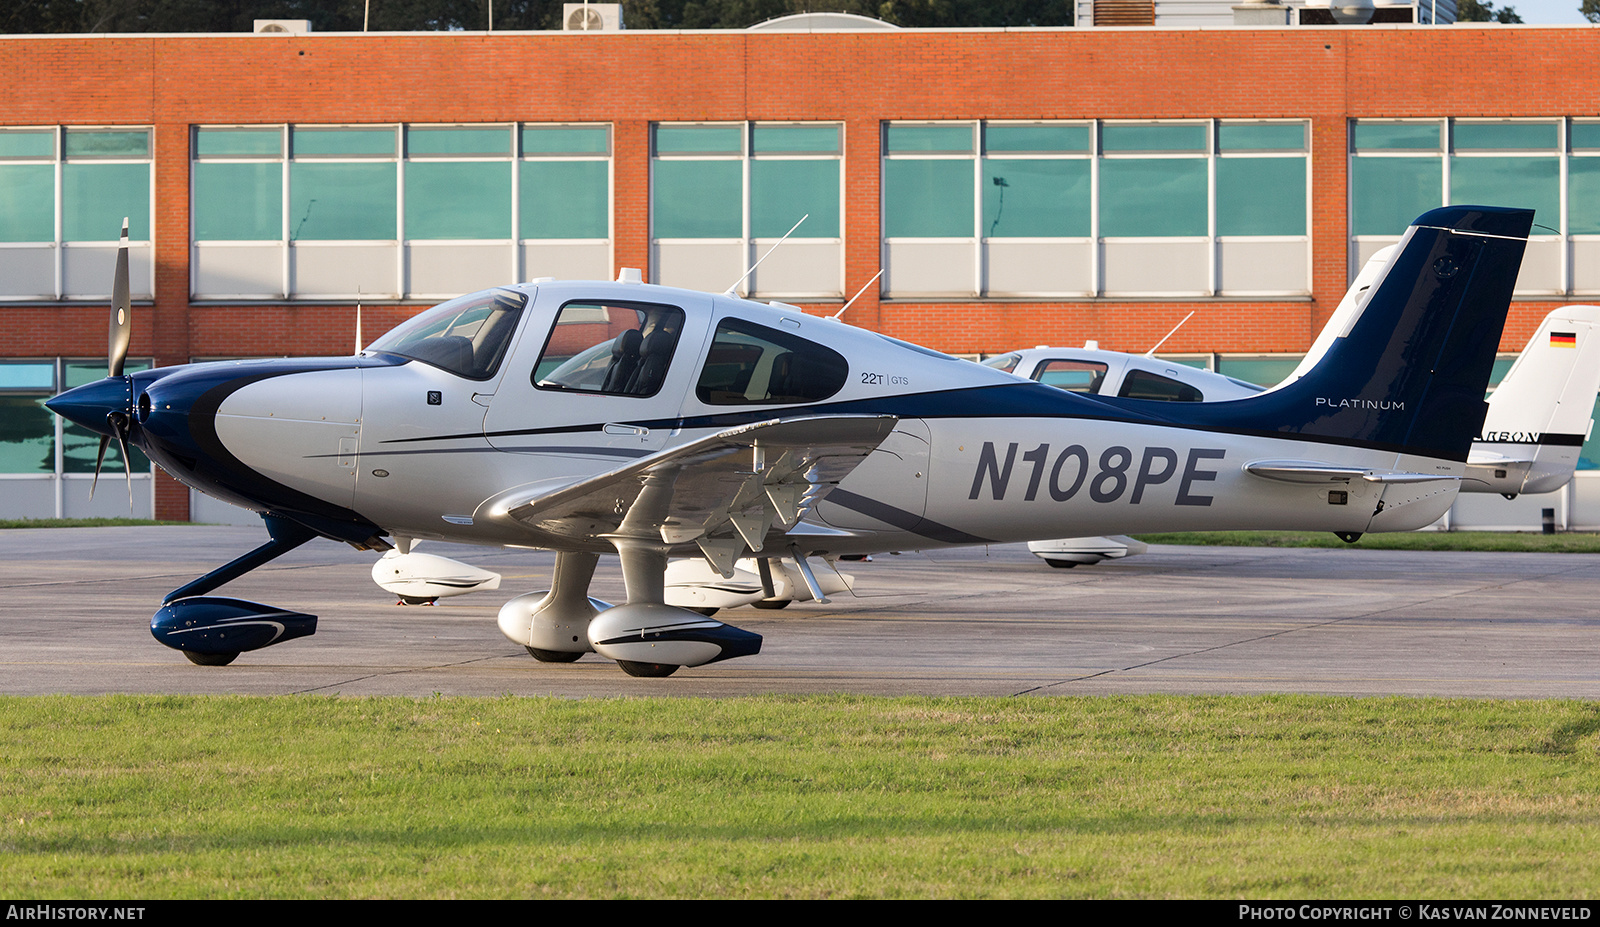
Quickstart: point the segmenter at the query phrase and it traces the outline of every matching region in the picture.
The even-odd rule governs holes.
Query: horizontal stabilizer
[[[1457,475],[1433,474],[1354,467],[1310,461],[1284,460],[1266,460],[1249,463],[1244,466],[1245,471],[1256,476],[1281,482],[1304,483],[1346,483],[1356,479],[1374,483],[1397,484],[1459,480]]]

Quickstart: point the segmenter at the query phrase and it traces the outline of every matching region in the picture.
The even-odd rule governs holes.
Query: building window
[[[607,277],[610,272],[610,130],[604,125],[197,126],[192,143],[193,295],[199,299],[448,298],[494,285],[558,271],[567,276]]]
[[[829,123],[787,124],[737,123],[729,124],[661,124],[654,126],[652,151],[651,228],[655,280],[664,284],[718,292],[727,289],[793,227],[793,235],[737,287],[740,293],[791,298],[834,298],[842,294],[842,126]]]
[[[1187,120],[1163,122],[1049,122],[885,123],[883,142],[883,207],[885,290],[892,297],[1285,296],[1309,293],[1307,122]]]
[[[114,440],[107,448],[98,489],[92,502],[88,496],[101,436],[48,412],[43,402],[60,392],[104,378],[107,367],[105,359],[83,360],[48,358],[0,361],[0,488],[0,516],[15,518],[88,517],[128,517],[128,494],[123,485],[125,472],[119,445]],[[152,464],[137,448],[130,450],[135,516],[149,518],[153,509]],[[124,368],[128,374],[150,368],[149,359],[128,359]]]
[[[1600,122],[1559,119],[1511,120],[1449,119],[1411,120],[1361,120],[1350,122],[1350,255],[1352,276],[1374,252],[1396,240],[1420,214],[1446,204],[1513,206],[1535,209],[1534,225],[1515,290],[1518,296],[1558,296],[1600,292]]]
[[[153,294],[151,129],[143,127],[87,128],[0,128],[0,301],[108,299],[123,218],[130,220],[130,291],[133,298],[148,299]]]

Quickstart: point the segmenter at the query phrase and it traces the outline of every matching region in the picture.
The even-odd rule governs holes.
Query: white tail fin
[[[1474,446],[1464,490],[1496,492],[1507,494],[1549,492],[1564,486],[1574,471],[1581,448],[1590,433],[1597,391],[1600,387],[1600,305],[1560,307],[1548,314],[1490,399],[1482,432]]]

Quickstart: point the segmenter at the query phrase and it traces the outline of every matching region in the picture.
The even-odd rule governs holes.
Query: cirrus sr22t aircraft
[[[757,653],[761,637],[664,602],[664,572],[670,557],[699,556],[726,576],[740,557],[754,557],[767,586],[771,558],[791,561],[815,597],[823,598],[808,557],[1151,530],[1294,528],[1354,534],[1415,529],[1435,521],[1454,499],[1485,412],[1483,397],[1533,216],[1530,210],[1449,206],[1426,213],[1407,231],[1391,268],[1358,313],[1344,319],[1317,367],[1284,388],[1231,402],[1177,403],[1076,395],[786,307],[640,283],[539,281],[468,295],[423,312],[352,357],[210,363],[122,374],[127,337],[125,296],[114,300],[110,377],[51,399],[54,412],[143,451],[181,482],[264,515],[268,543],[170,594],[151,624],[154,636],[202,664],[226,664],[242,652],[313,633],[316,617],[206,593],[317,536],[369,549],[408,548],[417,538],[556,550],[552,590],[515,598],[499,612],[500,629],[542,662],[572,662],[591,650],[642,676]],[[586,594],[600,555],[619,555],[628,601],[612,607]]]

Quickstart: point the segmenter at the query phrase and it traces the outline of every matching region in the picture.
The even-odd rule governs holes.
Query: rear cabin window
[[[779,404],[815,402],[831,397],[843,387],[848,375],[848,363],[843,356],[829,348],[777,330],[730,317],[717,326],[713,343],[695,390],[700,402],[711,405]]]
[[[1074,392],[1093,394],[1100,393],[1109,367],[1103,363],[1073,360],[1051,360],[1040,365],[1034,372],[1034,378],[1042,384]]]
[[[1119,393],[1119,397],[1151,400],[1196,402],[1203,401],[1203,394],[1199,389],[1170,378],[1140,370],[1132,370],[1125,378]]]
[[[533,373],[534,386],[541,389],[642,397],[653,396],[663,385],[684,323],[685,313],[677,307],[656,304],[577,301],[563,305]]]

